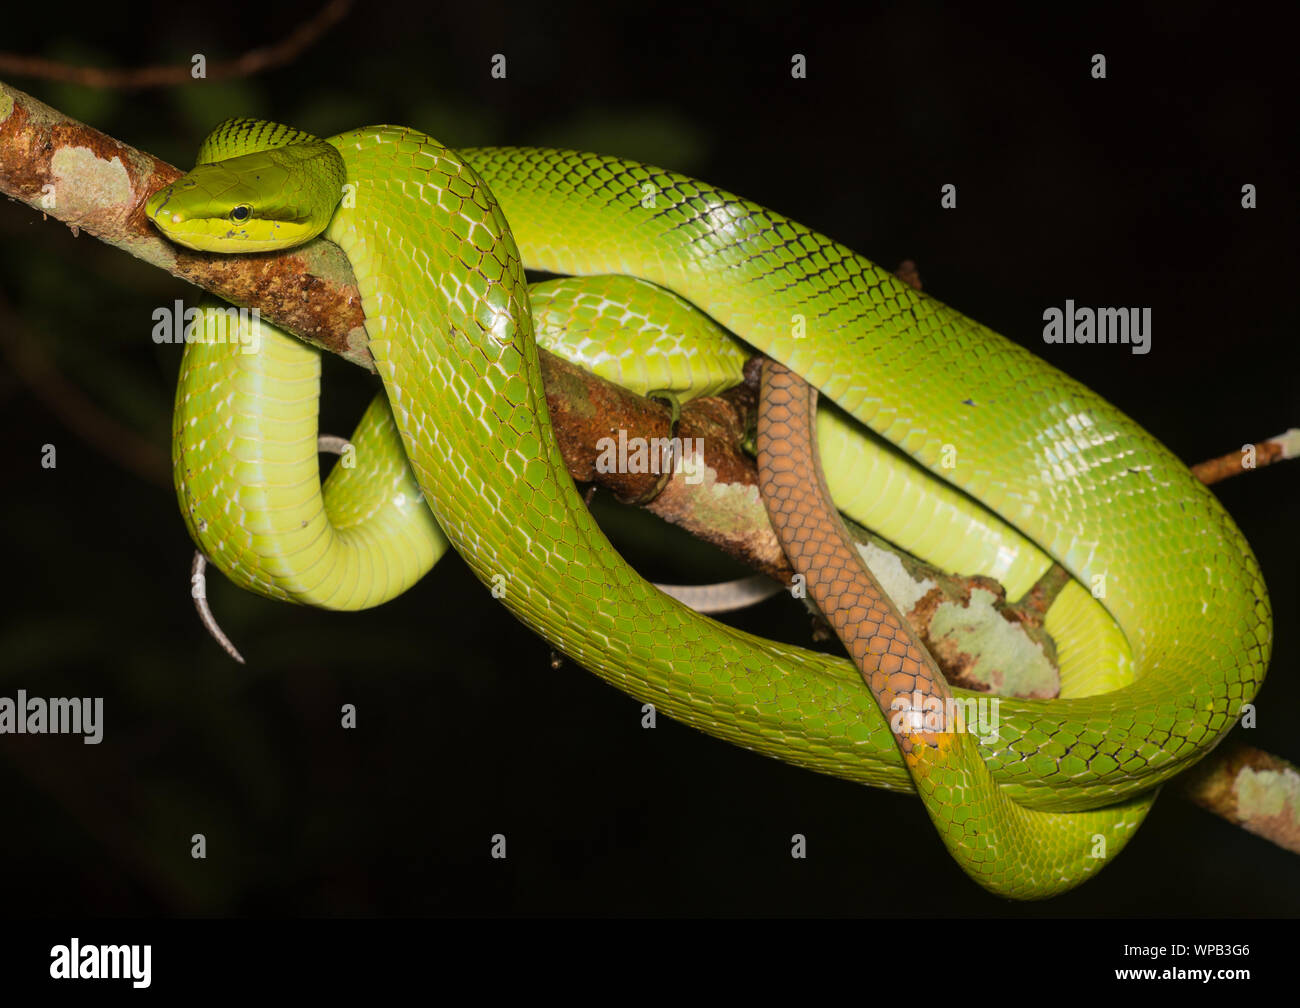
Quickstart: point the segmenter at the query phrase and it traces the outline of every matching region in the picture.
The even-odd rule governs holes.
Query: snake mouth
[[[148,218],[158,225],[158,216],[170,201],[174,190],[174,184],[170,184],[156,191],[147,198],[145,205],[145,213]]]

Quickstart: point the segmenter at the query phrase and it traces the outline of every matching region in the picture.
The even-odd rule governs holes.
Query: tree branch
[[[191,252],[164,241],[143,216],[146,196],[182,175],[176,168],[63,115],[0,81],[0,192],[238,305],[259,310],[264,317],[315,346],[372,371],[375,366],[367,348],[359,294],[346,256],[334,245],[319,239],[299,249],[272,255],[224,256]],[[759,499],[754,461],[741,447],[753,426],[757,405],[754,379],[722,396],[698,400],[684,407],[676,429],[664,404],[640,397],[544,351],[540,352],[548,405],[565,462],[575,480],[605,487],[622,500],[640,504],[783,583],[792,576]],[[604,473],[596,466],[600,440],[621,429],[631,438],[702,438],[708,467],[699,480],[680,471],[666,481],[654,474]],[[1197,784],[1188,786],[1196,801],[1265,836],[1264,814],[1237,796],[1224,799],[1224,774],[1240,777],[1236,750],[1203,762]],[[1025,599],[1011,606],[1001,597],[1002,619],[1032,627],[1063,583],[1063,572],[1054,567]],[[902,555],[909,578],[935,580],[947,600],[969,599],[974,589],[998,590],[985,579],[954,576]],[[1257,466],[1296,455],[1298,435],[1291,432],[1259,445]],[[1244,469],[1235,453],[1193,470],[1207,484]],[[1296,771],[1279,761],[1264,767],[1286,785]],[[856,529],[860,541],[902,552]],[[914,265],[903,264],[900,274],[918,286]],[[919,633],[925,638],[924,605],[918,604]]]
[[[118,70],[70,65],[40,57],[11,53],[0,53],[0,73],[58,81],[96,88],[135,90],[188,83],[193,79],[190,65],[163,65]],[[234,60],[215,62],[206,68],[203,79],[218,80],[250,76],[291,62],[345,16],[351,6],[351,0],[331,0],[320,11],[294,29],[285,39],[273,45],[250,50]]]

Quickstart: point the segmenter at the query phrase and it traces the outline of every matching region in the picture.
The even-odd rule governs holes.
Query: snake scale
[[[1262,681],[1271,649],[1271,613],[1258,564],[1232,519],[1181,462],[1119,410],[1026,351],[803,225],[704,183],[641,163],[575,151],[502,147],[453,151],[412,128],[364,127],[324,140],[278,124],[231,119],[205,139],[195,170],[148,199],[147,214],[170,239],[196,249],[234,253],[289,248],[323,233],[352,261],[383,392],[356,441],[358,468],[334,475],[322,504],[312,417],[320,372],[312,351],[269,332],[258,354],[221,351],[186,361],[178,394],[174,455],[181,505],[197,545],[238,583],[267,595],[346,609],[375,604],[403,589],[433,560],[396,529],[427,522],[419,542],[435,542],[440,530],[483,583],[503,587],[503,604],[560,651],[639,700],[711,734],[799,765],[872,785],[919,792],[948,849],[976,882],[1005,897],[1043,898],[1076,886],[1116,855],[1141,821],[1162,782],[1206,754],[1235,721]],[[889,724],[848,660],[750,636],[697,614],[646,583],[612,548],[574,489],[552,436],[539,369],[524,268],[560,274],[635,278],[803,378],[834,404],[816,418],[826,480],[842,509],[851,495],[886,524],[885,536],[946,567],[1027,584],[1050,556],[1074,575],[1075,660],[1089,669],[1052,702],[1003,698],[997,739],[961,732],[914,737],[905,761]],[[894,479],[910,513],[889,517]],[[366,484],[382,484],[381,505],[364,496]]]

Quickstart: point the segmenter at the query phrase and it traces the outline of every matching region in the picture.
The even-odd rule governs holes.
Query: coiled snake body
[[[1266,591],[1251,549],[1213,496],[1162,446],[1113,406],[1032,355],[826,238],[763,208],[678,174],[615,158],[557,150],[493,148],[453,152],[413,129],[370,127],[323,140],[274,124],[232,119],[206,139],[196,170],[149,199],[148,214],[171,239],[196,248],[237,252],[290,247],[323,232],[350,257],[392,422],[375,405],[369,442],[356,438],[359,469],[337,474],[340,492],[321,503],[313,418],[318,372],[312,351],[269,335],[256,355],[220,350],[186,360],[179,395],[174,456],[182,507],[199,547],[239,583],[268,595],[342,608],[372,605],[403,590],[431,561],[431,535],[384,540],[385,521],[407,529],[425,507],[481,581],[504,588],[503,603],[555,647],[633,696],[709,733],[803,766],[886,788],[918,790],[950,851],[979,884],[1009,897],[1042,898],[1079,884],[1126,843],[1163,781],[1206,754],[1257,691],[1268,663],[1272,626]],[[942,566],[1028,585],[1050,555],[1085,586],[1104,582],[1103,606],[1123,635],[1097,629],[1089,593],[1074,585],[1080,633],[1074,649],[1091,670],[1054,702],[1003,698],[996,741],[961,733],[914,739],[906,762],[886,719],[849,661],[746,635],[694,613],[647,584],[612,549],[573,487],[551,433],[533,336],[524,267],[562,274],[626,274],[674,292],[750,345],[805,379],[844,412],[826,424],[869,427],[880,437],[842,466],[823,437],[822,460],[833,494],[837,477],[880,513],[879,473],[907,470],[913,507],[885,535]],[[359,504],[362,483],[373,478],[385,484],[387,505]]]

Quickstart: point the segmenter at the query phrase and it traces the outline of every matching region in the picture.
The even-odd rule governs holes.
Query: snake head
[[[229,253],[275,251],[303,244],[325,231],[341,196],[343,177],[342,161],[332,147],[320,142],[251,153],[209,164],[201,164],[176,181],[152,194],[146,203],[147,216],[169,240],[194,250]],[[334,155],[333,163],[321,150]]]

